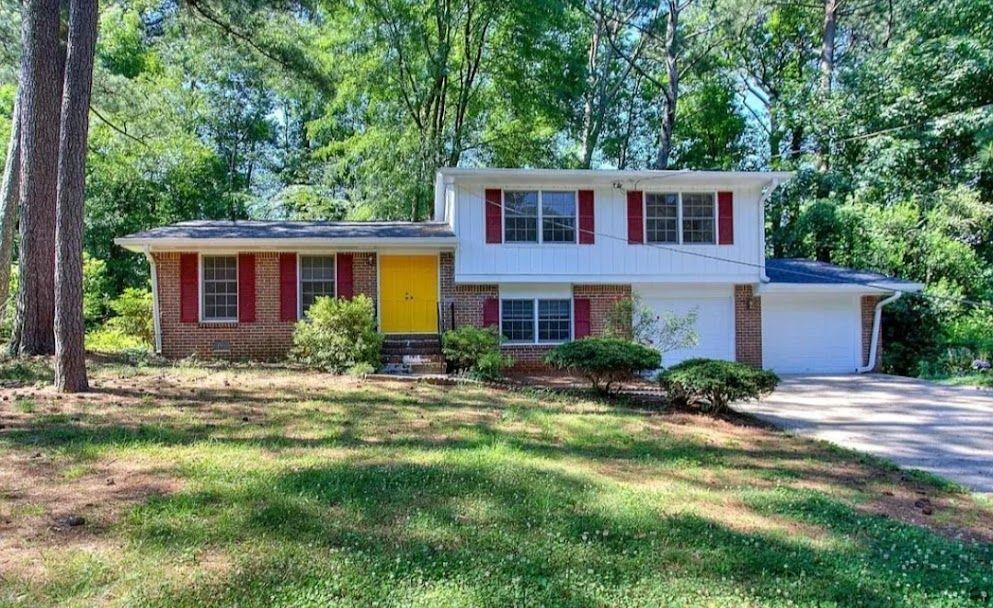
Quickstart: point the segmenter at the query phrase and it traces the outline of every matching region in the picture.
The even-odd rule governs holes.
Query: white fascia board
[[[869,295],[898,292],[920,292],[925,285],[919,283],[899,282],[875,282],[867,284],[847,283],[768,283],[760,284],[757,289],[757,294],[786,294],[793,293],[797,294],[810,293],[860,293]]]
[[[365,238],[361,239],[291,238],[258,239],[254,238],[239,239],[225,238],[214,239],[194,238],[156,238],[150,239],[121,237],[114,240],[115,244],[132,251],[196,251],[209,249],[216,250],[260,251],[296,251],[304,249],[347,249],[364,248],[387,249],[437,249],[454,250],[458,244],[456,237],[395,238]]]
[[[437,173],[444,176],[455,177],[464,182],[495,183],[514,181],[525,183],[564,182],[593,185],[607,185],[616,184],[628,188],[651,189],[655,183],[699,184],[729,186],[762,186],[772,181],[787,182],[795,173],[786,171],[764,172],[732,171],[650,170],[637,171],[619,170],[578,170],[493,168],[487,169],[443,168]]]
[[[608,284],[661,283],[704,284],[753,284],[757,282],[757,275],[715,275],[711,276],[661,275],[587,274],[536,274],[532,275],[516,274],[468,274],[456,272],[455,283],[476,284],[534,283]]]

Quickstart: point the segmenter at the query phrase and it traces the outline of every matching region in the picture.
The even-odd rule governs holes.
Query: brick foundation
[[[865,365],[869,364],[870,351],[875,309],[876,304],[882,299],[880,296],[861,296],[861,326],[862,352],[861,363]],[[879,334],[876,358],[872,368],[873,371],[877,370],[882,360],[882,336]]]
[[[280,321],[279,280],[278,253],[274,252],[255,253],[256,271],[256,321],[251,323],[226,322],[222,323],[204,322],[180,323],[180,274],[179,265],[180,253],[154,253],[159,296],[159,308],[163,356],[174,359],[194,355],[205,358],[220,357],[235,359],[272,360],[284,358],[292,344],[292,333],[295,322]],[[354,253],[353,275],[355,294],[363,293],[377,301],[376,254],[370,252]]]
[[[752,285],[735,285],[734,290],[735,353],[736,361],[759,368],[762,368],[762,323],[761,298],[754,295],[754,289]]]

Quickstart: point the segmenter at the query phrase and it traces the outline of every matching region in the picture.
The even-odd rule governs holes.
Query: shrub
[[[107,303],[115,315],[106,322],[104,329],[117,332],[124,336],[136,339],[146,344],[150,344],[154,337],[154,331],[152,305],[152,293],[148,290],[128,287],[119,296]]]
[[[679,404],[699,404],[703,411],[724,412],[731,402],[747,399],[757,399],[772,392],[780,380],[773,372],[754,368],[735,362],[698,358],[684,361],[660,373],[658,380],[673,402]]]
[[[477,366],[482,358],[489,353],[499,353],[501,338],[495,327],[480,328],[471,326],[463,326],[443,333],[442,340],[442,349],[446,360],[453,366],[456,371],[472,370]]]
[[[359,295],[350,300],[327,297],[318,298],[309,308],[305,318],[296,324],[290,356],[295,360],[335,373],[342,373],[361,364],[374,368],[379,368],[383,337],[377,332],[373,301],[365,295]]]
[[[512,357],[503,355],[498,351],[484,353],[471,370],[471,374],[480,380],[493,381],[499,380],[504,377],[504,371],[515,363]]]
[[[636,372],[659,368],[660,356],[656,350],[634,342],[616,338],[587,338],[559,345],[549,352],[545,359],[546,363],[556,367],[578,373],[590,381],[594,390],[602,394],[608,394],[615,383],[632,377]]]

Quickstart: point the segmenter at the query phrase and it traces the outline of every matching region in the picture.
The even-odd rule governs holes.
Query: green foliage
[[[108,305],[114,314],[105,324],[105,329],[136,341],[141,344],[150,345],[154,338],[153,302],[151,293],[148,289],[126,288],[118,297],[110,301]]]
[[[505,369],[513,365],[513,359],[500,353],[501,336],[494,327],[480,328],[469,326],[462,326],[455,329],[444,332],[442,339],[442,349],[446,360],[456,371],[465,372],[485,380],[495,380],[501,378]]]
[[[83,305],[84,319],[88,327],[93,327],[103,319],[106,313],[107,303],[111,290],[111,286],[105,261],[94,257],[84,251],[83,260]]]
[[[698,334],[696,328],[698,315],[695,308],[684,315],[677,315],[668,311],[657,314],[652,308],[645,304],[638,295],[628,298],[623,298],[614,302],[607,314],[605,324],[605,336],[633,341],[653,348],[664,358],[664,354],[677,350],[694,346],[698,343]]]
[[[545,362],[557,368],[580,374],[590,381],[594,390],[602,394],[609,394],[616,383],[629,379],[638,371],[657,369],[660,364],[660,355],[656,350],[634,342],[616,338],[587,338],[558,345],[546,355]]]
[[[104,327],[87,332],[85,339],[85,347],[87,351],[92,352],[133,355],[150,353],[152,348],[151,343],[139,337],[125,333],[119,329],[108,327]]]
[[[658,380],[672,402],[679,404],[699,404],[702,410],[719,413],[726,411],[730,403],[741,400],[761,398],[774,390],[779,381],[779,377],[769,371],[754,368],[740,363],[720,360],[696,358],[684,361],[660,373]]]
[[[318,298],[309,308],[304,319],[298,322],[294,330],[293,345],[290,355],[292,359],[334,373],[343,373],[350,369],[369,369],[363,366],[379,368],[383,337],[376,330],[375,310],[372,300],[363,293],[350,300],[327,297]]]

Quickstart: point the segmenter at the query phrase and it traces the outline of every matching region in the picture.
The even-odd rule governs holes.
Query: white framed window
[[[238,314],[237,255],[203,255],[201,259],[201,319],[205,321],[220,322],[238,321]]]
[[[573,330],[572,299],[537,299],[507,298],[500,301],[500,321],[501,333],[509,344],[555,344],[572,340]]]
[[[646,241],[650,243],[679,243],[679,211],[680,197],[678,193],[653,193],[645,193],[645,201]]]
[[[318,297],[336,295],[335,254],[325,254],[323,255],[298,255],[299,299],[299,317],[303,318],[309,308]]]
[[[577,232],[577,191],[561,190],[504,190],[503,195],[503,225],[504,243],[575,243]]]
[[[682,238],[684,243],[691,243],[712,244],[716,243],[716,202],[714,193],[683,193],[682,198]]]
[[[717,218],[716,192],[649,192],[644,194],[644,215],[645,239],[647,243],[692,244],[716,244],[717,240],[716,230]]]

